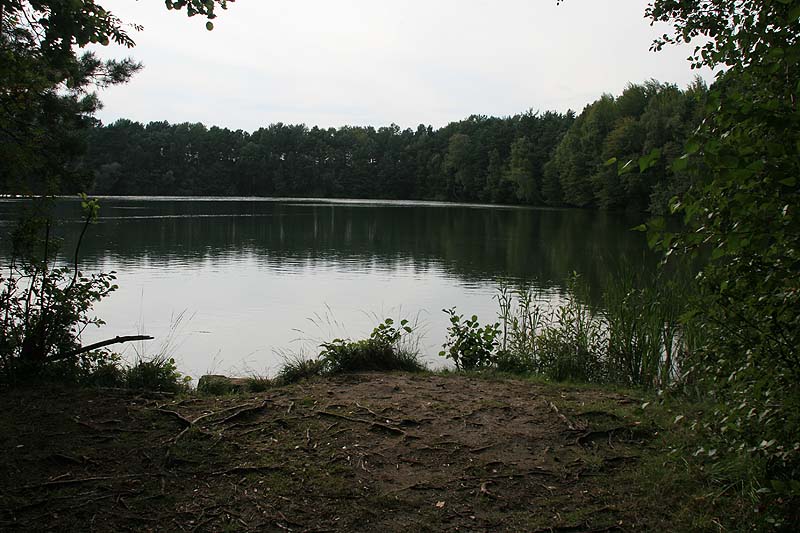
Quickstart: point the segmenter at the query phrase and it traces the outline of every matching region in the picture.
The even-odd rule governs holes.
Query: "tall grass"
[[[173,354],[181,344],[181,332],[185,324],[192,320],[194,315],[187,315],[186,309],[171,317],[169,329],[157,350],[153,352],[149,352],[144,344],[132,346],[135,353],[134,360],[128,365],[122,367],[122,378],[124,386],[134,389],[159,390],[177,392],[188,389],[191,378],[183,375],[179,372]]]
[[[496,296],[500,310],[498,315],[501,320],[501,341],[497,361],[498,369],[505,372],[521,373],[533,371],[538,363],[537,333],[541,328],[543,321],[543,308],[534,301],[533,292],[529,286],[513,288],[503,282],[500,287]]]
[[[689,338],[685,334],[680,318],[684,310],[689,286],[681,277],[667,278],[661,274],[653,280],[645,280],[630,269],[625,269],[620,274],[610,278],[606,286],[603,297],[604,315],[609,332],[607,365],[611,373],[612,380],[646,388],[662,388],[668,386],[679,377],[681,362],[687,350]]]
[[[585,301],[589,290],[579,277],[575,275],[568,280],[568,292],[567,301],[544,315],[542,330],[538,338],[540,372],[551,379],[559,381],[578,381],[601,382],[606,381],[607,371],[604,364],[604,350],[607,339],[607,330],[601,316]]]
[[[381,371],[399,371],[416,372],[425,370],[425,365],[420,361],[418,348],[419,340],[414,334],[416,325],[403,318],[397,324],[392,318],[386,318],[375,327],[368,338],[356,340],[337,338],[320,344],[321,350],[317,356],[311,358],[300,355],[284,355],[284,362],[277,375],[276,382],[280,384],[289,384],[316,376],[356,372]]]
[[[589,304],[588,287],[578,275],[569,278],[566,301],[555,306],[537,303],[530,287],[512,288],[502,285],[497,296],[502,337],[492,365],[505,372],[538,374],[557,381],[610,382],[645,388],[662,388],[670,386],[681,378],[682,365],[691,349],[696,332],[682,322],[680,318],[691,290],[690,277],[682,272],[668,278],[663,274],[653,278],[623,265],[615,275],[609,277],[603,290],[600,306]]]

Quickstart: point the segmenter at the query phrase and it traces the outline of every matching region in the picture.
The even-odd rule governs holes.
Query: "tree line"
[[[672,84],[653,81],[628,85],[620,96],[603,95],[577,115],[573,112],[529,112],[502,118],[475,115],[438,129],[420,124],[415,130],[396,126],[323,128],[277,123],[249,132],[193,123],[152,122],[146,125],[124,119],[89,129],[85,136],[87,151],[79,163],[92,193],[118,195],[189,195],[319,197],[412,199],[661,211],[670,197],[687,189],[691,180],[662,162],[640,173],[619,174],[607,161],[613,157],[633,159],[657,149],[669,157],[680,155],[683,144],[700,123],[707,87],[699,79],[683,90]]]

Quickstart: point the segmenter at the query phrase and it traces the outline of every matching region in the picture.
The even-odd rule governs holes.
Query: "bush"
[[[567,302],[547,312],[534,303],[530,289],[501,286],[497,298],[500,309],[499,324],[480,326],[475,316],[466,321],[452,309],[446,311],[451,317],[448,340],[440,354],[454,360],[458,369],[477,370],[492,368],[503,372],[519,374],[537,374],[556,381],[612,382],[649,388],[668,386],[680,378],[695,331],[679,321],[679,317],[686,307],[687,296],[691,291],[685,272],[680,272],[668,280],[663,272],[655,280],[642,278],[628,269],[608,281],[602,293],[603,309],[596,309],[589,305],[588,288],[576,273],[567,280]]]
[[[98,387],[104,387],[117,388],[126,386],[126,371],[119,363],[117,359],[110,361],[105,361],[96,366],[81,382],[81,384]]]
[[[420,363],[417,353],[403,346],[402,341],[404,336],[412,333],[412,329],[407,320],[401,320],[400,327],[395,327],[394,322],[390,317],[374,329],[369,338],[356,341],[341,339],[335,339],[320,346],[324,349],[318,354],[326,373],[336,373],[366,371],[392,371],[396,370],[414,372],[424,370],[424,366]]]
[[[442,350],[439,355],[453,360],[458,370],[475,370],[489,368],[496,364],[496,355],[495,351],[498,345],[499,323],[480,326],[477,316],[473,315],[470,319],[463,320],[463,315],[457,315],[454,308],[442,310],[449,315],[451,325],[448,329],[448,336]]]
[[[84,220],[70,267],[53,265],[57,253],[59,242],[52,237],[54,222],[49,211],[51,207],[46,199],[34,204],[38,212],[24,216],[11,235],[11,250],[10,267],[7,274],[0,273],[0,307],[3,311],[0,332],[0,373],[6,382],[47,379],[51,376],[63,375],[68,378],[78,378],[93,364],[92,355],[80,347],[80,334],[88,325],[102,325],[102,320],[90,316],[92,306],[115,290],[114,273],[102,273],[86,276],[80,272],[78,260],[81,243],[89,224],[95,220],[99,208],[96,201],[83,198]]]
[[[178,371],[174,359],[163,356],[157,356],[148,360],[140,359],[132,366],[124,370],[125,382],[126,386],[132,389],[171,392],[180,392],[188,390],[188,382],[191,378],[182,376]]]

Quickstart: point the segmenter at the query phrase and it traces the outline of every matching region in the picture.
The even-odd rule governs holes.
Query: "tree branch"
[[[113,338],[59,354],[48,359],[48,362],[53,362],[63,360],[84,353],[107,346],[127,342],[145,340],[153,340],[154,337],[145,335],[135,335],[133,336],[117,336]]]

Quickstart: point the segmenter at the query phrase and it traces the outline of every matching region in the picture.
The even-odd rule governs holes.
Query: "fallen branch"
[[[471,453],[479,453],[486,450],[490,449],[498,445],[498,443],[495,443],[487,445],[477,448],[467,450]]]
[[[25,489],[32,489],[59,486],[65,486],[96,481],[102,481],[142,477],[145,474],[129,474],[131,475],[111,476],[99,476],[86,478],[66,479],[59,479],[37,484],[26,485],[20,488]]]
[[[247,473],[278,470],[281,468],[277,466],[238,466],[225,470],[214,472],[210,475],[224,475],[236,473]]]
[[[481,494],[495,499],[499,499],[500,497],[496,495],[487,489],[488,484],[493,483],[490,481],[486,481],[480,484],[479,494]]]
[[[155,337],[144,335],[136,335],[134,336],[117,336],[111,339],[94,343],[90,345],[64,352],[49,358],[47,362],[54,362],[66,359],[97,349],[116,344],[128,342],[148,340],[153,340]]]
[[[407,436],[407,432],[401,429],[378,422],[350,417],[327,411],[317,410],[315,412],[321,415],[337,418],[353,422],[365,424],[382,429],[388,432],[404,436]]]
[[[548,476],[559,477],[557,473],[543,468],[537,468],[522,472],[479,476],[473,476],[462,478],[464,480],[486,480],[497,479],[520,478],[537,475],[542,476]]]
[[[176,411],[161,408],[157,408],[156,411],[171,415],[175,417],[185,426],[183,430],[170,440],[175,443],[186,433],[200,422],[211,417],[233,411],[237,411],[229,416],[219,421],[214,424],[220,424],[233,419],[248,411],[262,409],[266,404],[268,400],[264,400],[260,405],[255,406],[252,404],[238,405],[218,411],[210,412],[199,416],[193,420],[187,418]]]
[[[545,405],[547,405],[551,411],[555,413],[560,420],[565,424],[570,431],[580,431],[586,427],[580,427],[568,419],[565,415],[560,412],[558,408],[554,403],[550,401],[544,400]],[[585,423],[580,425],[585,426]]]

